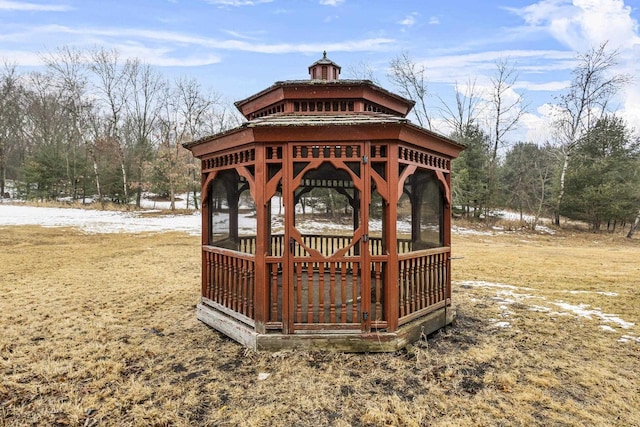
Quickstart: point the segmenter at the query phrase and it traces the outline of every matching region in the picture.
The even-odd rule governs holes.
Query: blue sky
[[[607,40],[610,46],[620,50],[620,71],[640,77],[640,0],[507,0],[489,1],[467,0],[218,0],[0,0],[0,58],[31,70],[41,64],[40,55],[65,45],[80,48],[104,47],[117,49],[123,57],[134,56],[154,66],[167,76],[185,75],[194,77],[232,101],[244,98],[280,80],[308,78],[307,67],[327,50],[329,57],[343,67],[343,77],[365,64],[372,69],[379,84],[394,91],[386,76],[389,60],[404,51],[426,68],[434,116],[440,104],[439,98],[450,101],[456,81],[460,86],[473,78],[480,90],[488,86],[496,61],[508,59],[520,76],[514,91],[524,94],[531,106],[514,138],[543,142],[547,137],[549,105],[568,83],[576,54]],[[616,99],[616,108],[635,128],[640,128],[640,83],[636,80]]]

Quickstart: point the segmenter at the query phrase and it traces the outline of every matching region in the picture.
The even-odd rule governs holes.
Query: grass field
[[[83,234],[72,229],[23,226],[0,228],[0,426],[260,425],[341,426],[509,426],[513,425],[640,426],[640,240],[586,233],[473,235],[454,235],[453,296],[458,312],[456,324],[405,350],[394,354],[351,354],[312,352],[255,353],[244,348],[196,320],[194,310],[198,300],[200,271],[199,238],[177,233],[145,234]]]

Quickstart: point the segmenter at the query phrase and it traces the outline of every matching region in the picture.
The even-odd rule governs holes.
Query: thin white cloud
[[[519,81],[514,84],[514,89],[524,89],[528,91],[540,91],[557,92],[561,91],[565,89],[569,86],[570,82],[568,81],[550,81],[542,83],[538,83],[527,81]]]
[[[413,12],[397,23],[405,27],[411,27],[416,24],[416,20],[417,12]]]
[[[256,36],[252,36],[240,33],[236,31],[223,29],[220,29],[220,31],[238,39],[251,40],[256,40],[259,38]]]
[[[319,3],[320,5],[329,6],[337,6],[343,3],[344,3],[345,0],[320,0]]]
[[[61,12],[73,10],[72,6],[60,4],[57,5],[53,4],[40,4],[18,1],[0,0],[0,10],[10,11],[49,12]]]
[[[431,16],[429,19],[428,24],[431,25],[439,25],[440,23],[439,18],[435,16]]]
[[[447,83],[463,82],[471,78],[487,79],[495,71],[495,62],[507,58],[518,64],[517,69],[524,69],[528,63],[535,62],[537,67],[540,72],[546,71],[545,67],[556,70],[568,70],[572,68],[574,56],[572,52],[552,50],[507,50],[503,51],[489,51],[455,55],[443,55],[426,58],[420,61],[420,65],[424,66],[428,80],[432,82]]]
[[[211,52],[211,50],[228,50],[272,54],[301,53],[316,53],[325,50],[336,52],[379,51],[391,49],[396,40],[388,38],[371,38],[356,40],[347,40],[328,43],[323,42],[313,43],[257,43],[237,37],[229,39],[217,39],[188,34],[166,31],[138,29],[78,27],[78,28],[59,25],[50,25],[37,27],[26,28],[21,32],[3,36],[14,40],[32,38],[36,35],[38,39],[62,40],[56,44],[64,44],[65,37],[70,41],[66,43],[79,47],[99,45],[114,47],[129,55],[142,57],[152,65],[167,65],[174,61],[176,65],[188,66],[220,61],[217,56],[204,54],[203,60],[197,60],[196,55],[190,60],[185,60],[177,53],[185,51],[185,46],[196,52]]]

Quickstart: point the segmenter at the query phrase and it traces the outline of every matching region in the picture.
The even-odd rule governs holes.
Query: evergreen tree
[[[488,136],[479,126],[472,124],[463,128],[462,133],[456,131],[451,138],[467,146],[457,159],[453,161],[452,170],[453,190],[453,199],[454,205],[460,207],[464,216],[472,216],[477,218],[488,208],[487,204],[489,195],[488,188],[488,167],[490,160],[490,140]]]
[[[640,174],[638,170],[640,155],[640,145],[637,139],[632,138],[631,134],[623,120],[614,116],[606,116],[596,122],[592,130],[579,140],[576,146],[574,155],[570,162],[567,174],[565,203],[561,212],[566,217],[588,221],[594,230],[600,230],[603,223],[615,227],[615,223],[633,221],[640,197]]]

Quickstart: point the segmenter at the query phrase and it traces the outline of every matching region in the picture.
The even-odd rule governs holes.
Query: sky
[[[194,77],[229,101],[243,99],[279,81],[308,78],[308,66],[321,57],[323,52],[342,67],[342,78],[354,77],[365,68],[371,70],[377,83],[390,90],[398,91],[387,78],[389,62],[404,52],[425,69],[435,130],[446,133],[443,122],[438,117],[443,102],[452,103],[456,84],[462,88],[468,81],[475,81],[477,89],[487,96],[491,77],[495,75],[497,61],[507,61],[516,71],[518,79],[510,96],[523,95],[528,104],[527,112],[510,139],[544,143],[549,137],[550,106],[568,85],[577,55],[606,41],[609,48],[619,50],[619,71],[637,78],[618,95],[612,107],[637,131],[640,127],[640,0],[439,0],[39,0],[0,0],[0,58],[25,70],[40,69],[42,56],[64,46],[85,49],[101,47],[117,49],[122,57],[137,57],[170,77]]]

